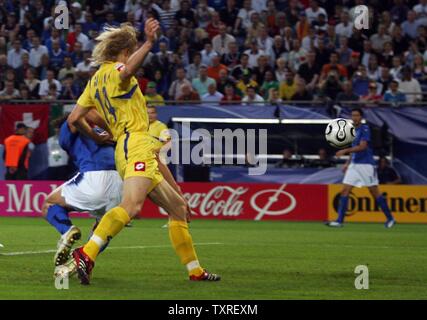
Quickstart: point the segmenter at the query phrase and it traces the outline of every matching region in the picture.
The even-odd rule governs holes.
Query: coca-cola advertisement
[[[234,183],[182,183],[180,185],[187,200],[193,212],[193,219],[230,219],[263,220],[320,221],[327,220],[328,192],[326,185],[301,185]],[[147,200],[141,213],[141,217],[157,218],[167,216],[166,212],[156,206],[151,202]]]
[[[327,186],[323,185],[252,184],[248,183],[181,183],[180,185],[187,200],[193,212],[193,219],[229,219],[264,220],[289,220],[298,221],[305,220],[318,221],[327,219],[328,205]],[[43,202],[49,193],[63,183],[59,181],[0,181],[0,216],[40,216]],[[167,216],[166,212],[147,199],[139,218],[163,218]],[[87,218],[87,214],[78,213],[78,215]]]

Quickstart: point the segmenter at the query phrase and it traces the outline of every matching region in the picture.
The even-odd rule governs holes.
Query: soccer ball
[[[328,124],[325,131],[325,137],[328,143],[332,146],[340,149],[349,146],[353,141],[355,137],[355,129],[353,125],[350,120],[339,118],[331,121]]]

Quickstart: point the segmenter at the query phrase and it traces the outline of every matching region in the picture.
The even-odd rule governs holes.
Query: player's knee
[[[187,210],[188,210],[187,206],[185,202],[181,197],[177,202],[174,203],[174,206],[172,212],[169,213],[169,214],[172,219],[181,220],[185,221],[187,216]]]
[[[45,219],[47,216],[48,210],[51,205],[53,204],[46,200],[45,200],[42,206],[42,215]]]
[[[138,215],[141,211],[143,206],[143,202],[137,201],[123,201],[120,206],[125,209],[128,214],[132,218]]]

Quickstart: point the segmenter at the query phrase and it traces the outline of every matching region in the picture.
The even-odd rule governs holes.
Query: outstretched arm
[[[136,72],[140,66],[143,62],[145,58],[150,51],[156,39],[156,35],[158,30],[160,26],[158,21],[152,18],[146,20],[144,32],[145,30],[146,39],[145,43],[136,51],[129,57],[123,69],[120,73],[120,77],[123,82],[127,82],[131,77],[135,75]]]

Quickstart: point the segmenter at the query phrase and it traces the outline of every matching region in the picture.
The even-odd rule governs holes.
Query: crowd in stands
[[[30,99],[57,100],[75,100],[82,92],[87,81],[96,70],[90,59],[98,35],[108,26],[118,26],[122,23],[131,23],[139,32],[140,43],[144,41],[144,21],[151,16],[156,18],[162,23],[157,43],[136,75],[141,89],[150,104],[164,105],[166,100],[229,104],[237,102],[252,104],[263,102],[282,103],[289,101],[365,101],[367,106],[375,106],[382,101],[395,103],[423,101],[422,88],[427,85],[427,0],[412,1],[398,0],[275,0],[156,0],[91,0],[71,1],[37,0],[0,0],[0,100]],[[370,25],[368,30],[357,30],[353,24],[353,7],[369,1]],[[69,8],[69,29],[56,29],[55,20],[60,13],[54,10],[61,2]]]

